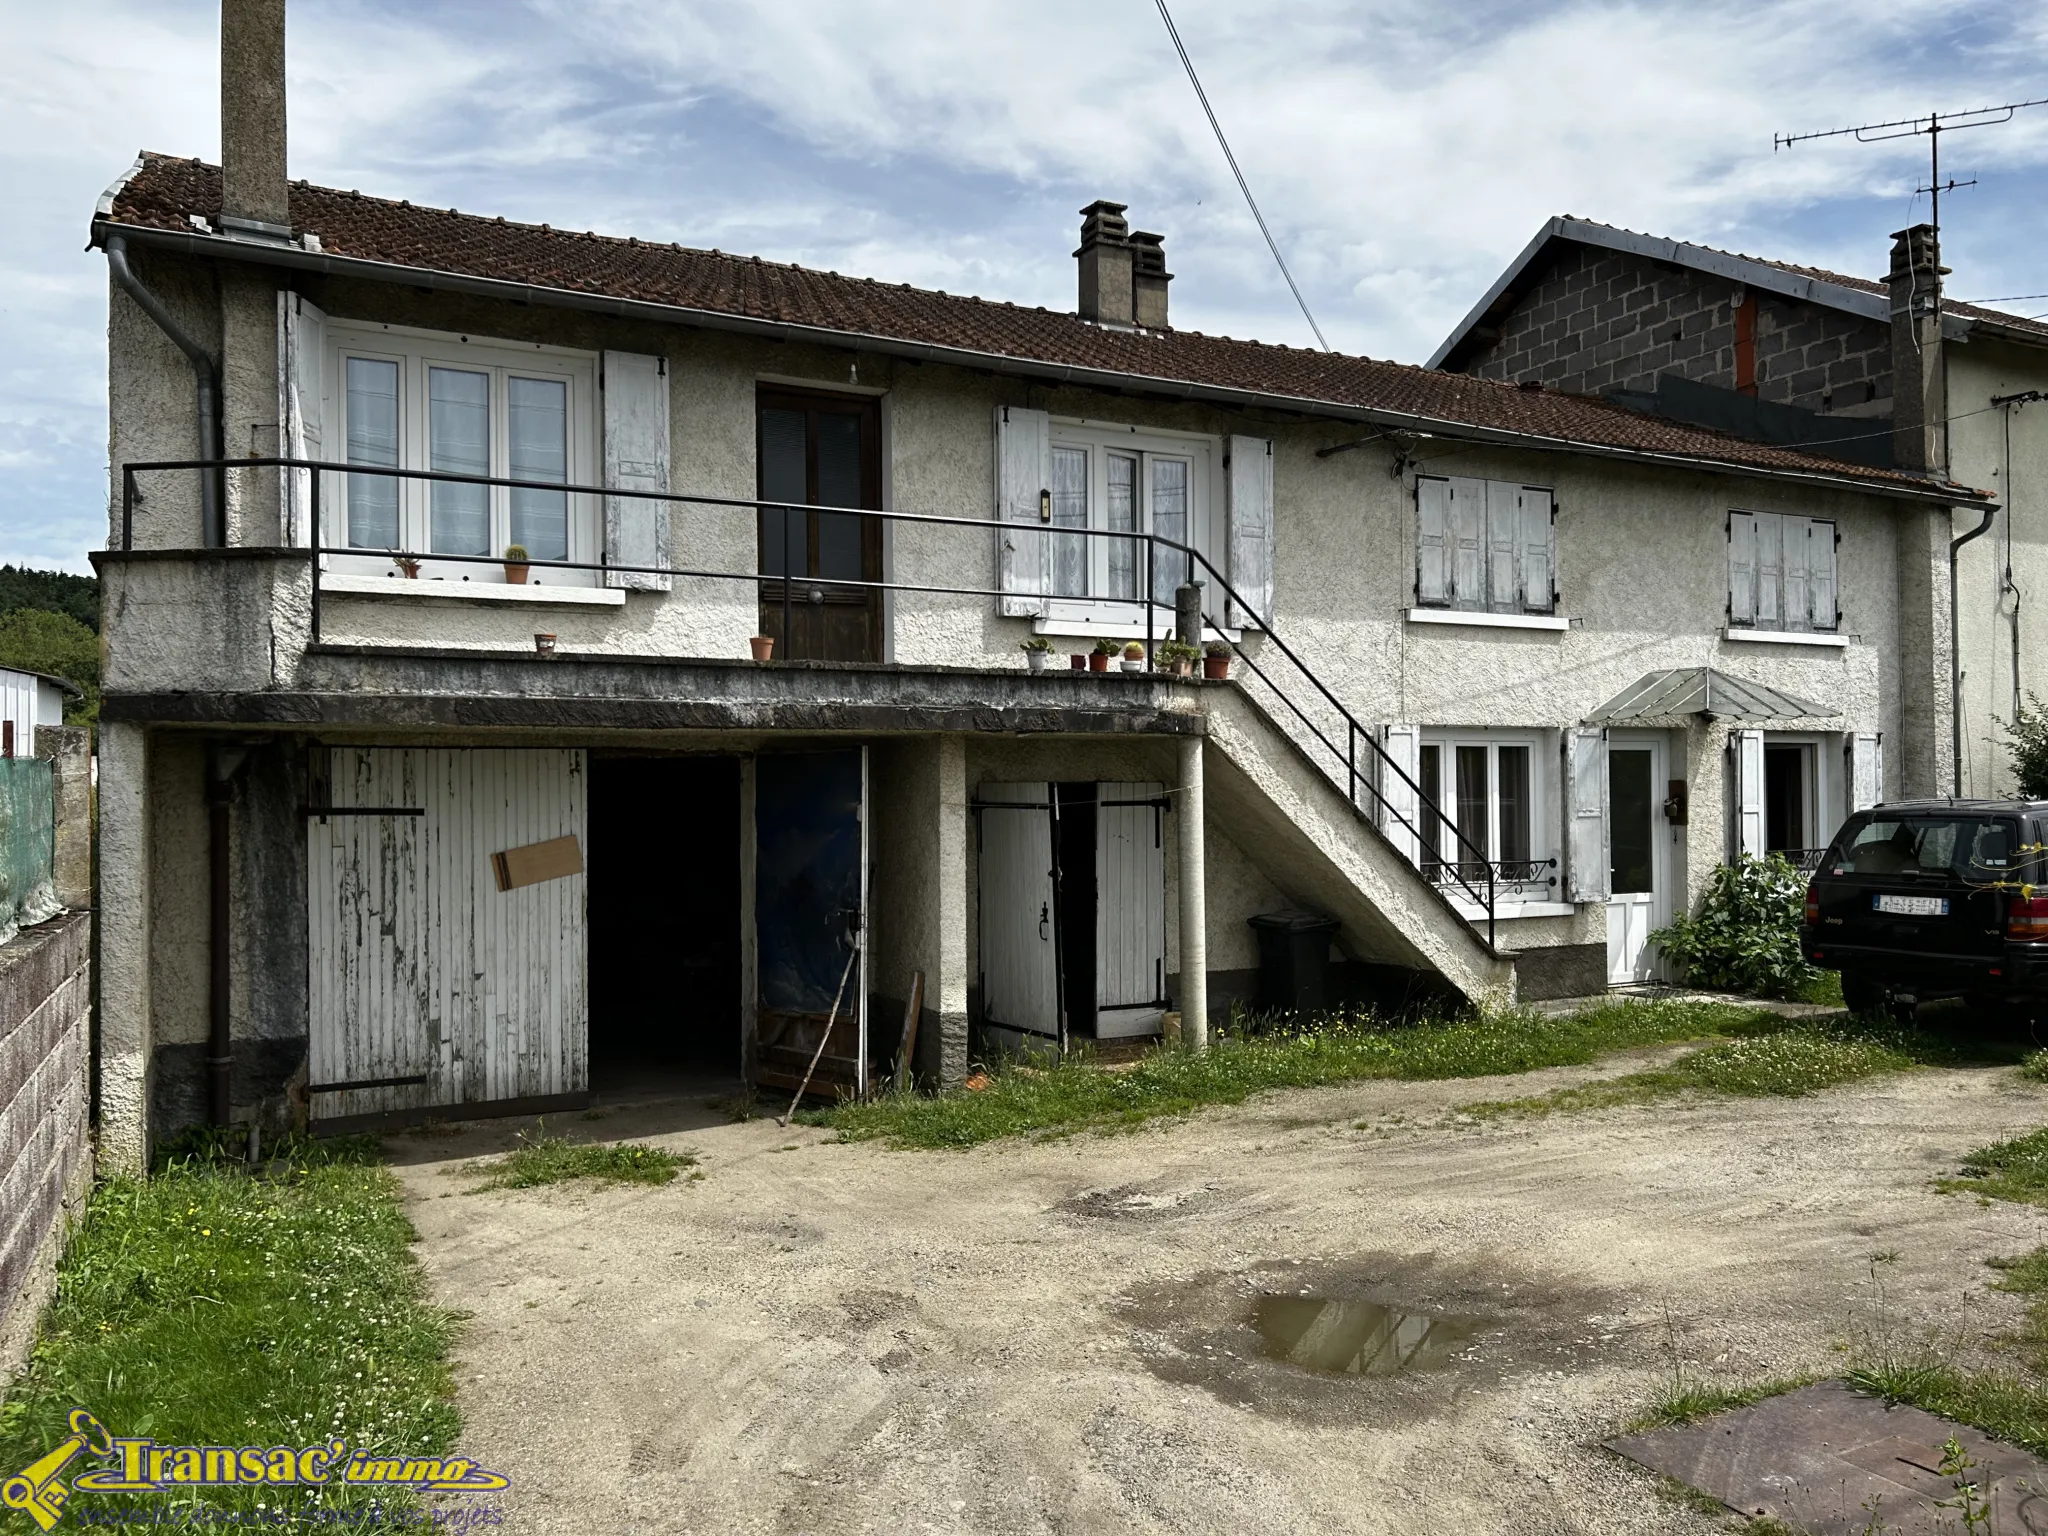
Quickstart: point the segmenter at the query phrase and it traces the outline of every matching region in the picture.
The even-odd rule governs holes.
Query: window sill
[[[1053,637],[1143,639],[1147,631],[1141,606],[1134,614],[1125,604],[1092,611],[1084,603],[1066,603],[1048,616],[1033,619],[1033,633]],[[1155,639],[1161,642],[1175,637],[1175,614],[1169,609],[1157,610],[1153,628]],[[1203,640],[1241,640],[1242,629],[1222,629],[1204,625]]]
[[[1555,632],[1569,630],[1571,620],[1565,616],[1497,613],[1469,610],[1426,608],[1410,608],[1404,613],[1408,623],[1520,629]]]
[[[617,588],[423,580],[338,573],[321,575],[319,582],[322,593],[413,601],[457,601],[532,607],[595,606],[620,607],[625,604],[625,591]]]
[[[1733,642],[1812,646],[1821,648],[1844,649],[1850,645],[1849,637],[1838,633],[1758,630],[1730,626],[1723,629],[1720,634],[1724,640]]]

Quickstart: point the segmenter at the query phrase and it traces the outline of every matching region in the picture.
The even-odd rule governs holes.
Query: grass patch
[[[1878,1020],[1852,1018],[1794,1022],[1771,1015],[1769,1024],[1749,1027],[1741,1036],[1692,1051],[1668,1066],[1519,1099],[1477,1102],[1460,1106],[1465,1112],[1483,1116],[1533,1116],[1647,1103],[1697,1093],[1750,1097],[1800,1097],[1863,1078],[1925,1066],[1983,1064],[2013,1059],[2014,1047],[1959,1040]]]
[[[1011,1136],[1120,1129],[1213,1104],[1237,1104],[1259,1092],[1364,1079],[1448,1079],[1517,1073],[1552,1066],[1582,1065],[1619,1049],[1778,1027],[1783,1022],[1767,1011],[1716,1002],[1623,999],[1560,1018],[1520,1009],[1464,1021],[1394,1025],[1363,1015],[1221,1039],[1206,1053],[1155,1050],[1126,1071],[1105,1072],[1083,1056],[1044,1066],[1005,1066],[990,1071],[985,1088],[926,1097],[908,1093],[799,1115],[802,1122],[835,1128],[845,1140],[883,1139],[902,1147],[961,1148]]]
[[[1674,1379],[1654,1402],[1626,1426],[1624,1433],[1632,1433],[1687,1424],[1702,1418],[1748,1406],[1762,1400],[1807,1386],[1820,1378],[1813,1375],[1802,1375],[1736,1387],[1723,1386],[1687,1376]]]
[[[2048,1205],[2048,1128],[1979,1149],[1964,1158],[1962,1177],[1940,1181],[1944,1190],[1974,1193],[1982,1197],[2039,1205]]]
[[[2037,1082],[2048,1082],[2048,1050],[2037,1050],[2027,1055],[2020,1064],[2020,1074],[2027,1079]]]
[[[1988,1261],[2000,1275],[1992,1288],[2027,1298],[2026,1316],[2018,1332],[2001,1341],[2016,1359],[2012,1367],[1979,1370],[1958,1365],[1947,1353],[1931,1344],[1902,1348],[1883,1343],[1867,1350],[1845,1379],[1864,1391],[1968,1424],[2038,1455],[2048,1456],[2048,1286],[2048,1248],[2038,1248],[2018,1258]]]
[[[47,1451],[64,1436],[68,1410],[85,1405],[114,1433],[186,1444],[309,1444],[340,1436],[352,1444],[410,1456],[440,1454],[453,1447],[458,1426],[445,1359],[454,1319],[429,1305],[395,1180],[367,1142],[286,1144],[262,1177],[206,1150],[169,1162],[149,1179],[112,1179],[95,1190],[60,1267],[57,1290],[28,1369],[0,1411],[0,1466],[11,1473]],[[295,1510],[367,1505],[368,1492],[223,1488],[149,1497],[75,1492],[67,1511],[110,1510],[141,1501],[173,1518],[179,1508]]]
[[[664,1185],[673,1181],[681,1170],[696,1166],[696,1156],[637,1144],[576,1143],[541,1131],[530,1137],[520,1132],[518,1147],[503,1156],[470,1164],[469,1172],[484,1175],[486,1180],[467,1192],[474,1193],[497,1189],[527,1189],[578,1179],[612,1183]]]

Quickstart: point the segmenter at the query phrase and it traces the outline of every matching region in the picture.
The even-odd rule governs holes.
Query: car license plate
[[[1949,900],[1941,897],[1885,894],[1874,897],[1875,910],[1888,914],[1925,917],[1947,915],[1949,911]]]

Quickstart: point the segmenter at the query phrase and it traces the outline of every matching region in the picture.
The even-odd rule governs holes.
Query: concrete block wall
[[[91,1185],[94,1164],[90,1131],[91,912],[73,911],[22,932],[0,950],[0,1376],[13,1372],[27,1357],[41,1308],[49,1297],[69,1221]]]
[[[1501,337],[1465,363],[1465,371],[1491,380],[1537,380],[1566,392],[1596,394],[1609,387],[1649,390],[1666,371],[1727,389],[1736,387],[1737,307],[1744,291],[1729,281],[1632,254],[1573,244],[1514,305],[1501,324]],[[1755,342],[1758,398],[1819,411],[1844,412],[1890,399],[1890,329],[1871,320],[1759,292]]]

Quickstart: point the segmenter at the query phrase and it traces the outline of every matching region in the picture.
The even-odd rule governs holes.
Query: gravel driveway
[[[1597,1446],[1669,1380],[1674,1356],[1726,1382],[1837,1368],[1841,1339],[1887,1316],[1982,1337],[2017,1318],[1982,1261],[2048,1241],[2048,1213],[1934,1193],[1930,1182],[1976,1145],[2048,1122],[2048,1092],[2005,1070],[1913,1072],[1798,1101],[1717,1101],[1474,1124],[1452,1106],[1584,1081],[1669,1054],[1647,1053],[1601,1066],[1457,1083],[1371,1083],[1293,1092],[1138,1132],[938,1154],[833,1143],[816,1130],[722,1121],[699,1100],[650,1103],[548,1129],[695,1150],[705,1177],[654,1189],[575,1186],[471,1195],[462,1164],[511,1140],[507,1122],[392,1140],[436,1295],[473,1315],[457,1351],[465,1452],[513,1477],[504,1528],[521,1532],[1674,1532],[1724,1530]],[[1438,1369],[1386,1378],[1318,1374],[1264,1356],[1249,1321],[1259,1296],[1306,1292],[1482,1318],[1488,1325]]]

